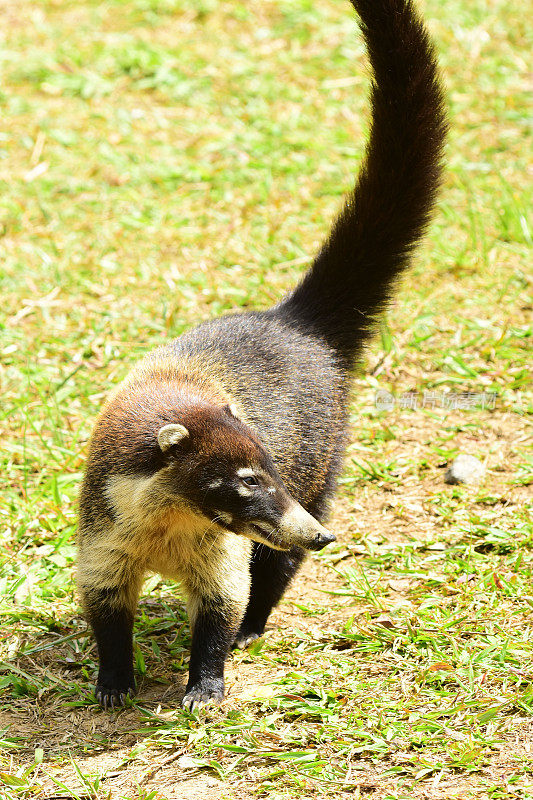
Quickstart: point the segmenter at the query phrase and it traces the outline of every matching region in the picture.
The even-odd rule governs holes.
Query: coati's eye
[[[257,479],[254,475],[250,475],[242,477],[241,476],[241,481],[248,487],[258,487],[259,483]]]

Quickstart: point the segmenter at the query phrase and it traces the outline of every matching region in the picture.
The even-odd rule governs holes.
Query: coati
[[[132,628],[138,596],[147,570],[182,581],[192,630],[190,668],[183,706],[189,709],[224,696],[223,665],[232,645],[243,647],[262,635],[268,617],[302,562],[306,550],[319,549],[336,538],[322,526],[341,466],[347,438],[347,402],[351,371],[372,328],[375,316],[384,307],[399,273],[408,266],[413,248],[426,226],[440,180],[442,151],[446,130],[444,103],[433,48],[411,0],[351,0],[359,16],[373,72],[371,129],[366,154],[355,186],[318,256],[298,287],[275,307],[262,311],[230,315],[203,324],[145,357],[111,396],[94,427],[80,501],[78,586],[85,611],[96,638],[100,660],[95,696],[104,708],[120,705],[136,690],[132,661]]]

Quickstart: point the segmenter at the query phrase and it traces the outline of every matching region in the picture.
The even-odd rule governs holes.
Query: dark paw
[[[223,700],[224,694],[224,685],[223,680],[215,679],[209,679],[198,682],[195,686],[187,686],[186,693],[182,701],[182,707],[192,712],[197,709],[209,703],[219,704]]]
[[[136,692],[135,681],[110,681],[106,680],[104,681],[99,678],[98,682],[95,688],[95,697],[100,706],[105,710],[119,708],[125,706],[128,698],[132,698]]]
[[[257,632],[241,630],[238,633],[234,641],[233,646],[235,648],[243,649],[247,647],[262,636],[262,633],[257,633]]]

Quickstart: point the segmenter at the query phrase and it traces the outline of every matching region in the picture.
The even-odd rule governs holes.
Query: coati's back
[[[371,135],[358,181],[321,252],[297,289],[272,310],[228,316],[200,326],[146,357],[112,396],[95,426],[80,503],[80,592],[98,643],[101,664],[96,694],[103,706],[120,702],[135,687],[131,663],[131,636],[134,608],[146,569],[180,577],[188,594],[193,640],[185,706],[223,697],[222,664],[232,642],[243,646],[261,634],[271,609],[278,602],[307,549],[318,549],[334,538],[321,525],[339,473],[346,435],[348,381],[351,369],[371,331],[375,316],[384,306],[428,220],[440,178],[440,162],[446,126],[433,48],[410,0],[352,0],[359,15],[374,74]]]

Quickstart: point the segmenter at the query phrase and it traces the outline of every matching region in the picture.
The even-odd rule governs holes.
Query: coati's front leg
[[[240,548],[241,552],[222,551],[210,552],[210,564],[204,563],[196,575],[191,568],[185,584],[189,599],[188,610],[192,633],[192,640],[188,681],[182,706],[191,710],[210,701],[220,702],[224,695],[224,665],[244,614],[250,590],[249,549],[246,545]]]
[[[133,669],[133,623],[134,613],[120,601],[120,590],[113,589],[90,593],[90,598],[86,605],[88,618],[96,638],[99,658],[99,669],[95,692],[96,699],[104,709],[124,705],[126,696],[132,696],[137,692]]]
[[[191,710],[210,701],[220,702],[224,695],[224,666],[238,627],[237,607],[220,597],[213,596],[200,598],[198,608],[192,627],[192,640],[188,681],[182,706]]]
[[[133,622],[142,580],[142,572],[129,562],[126,557],[105,562],[95,558],[95,551],[84,554],[83,548],[80,548],[79,587],[83,607],[96,639],[99,659],[99,669],[95,692],[96,700],[105,709],[124,705],[127,696],[132,696],[137,692],[133,668]]]

